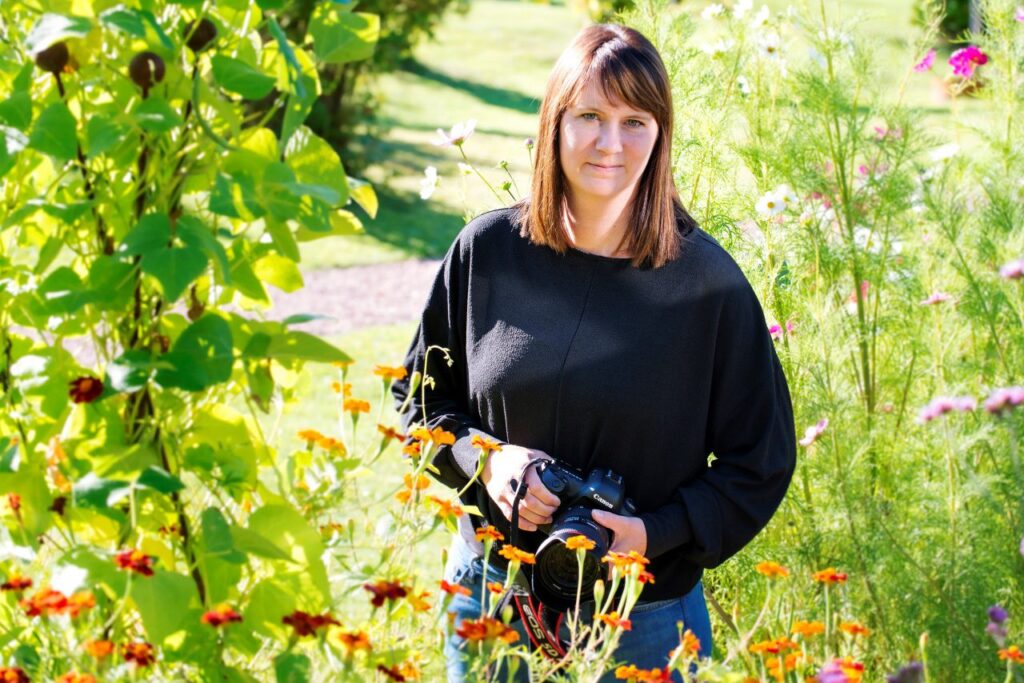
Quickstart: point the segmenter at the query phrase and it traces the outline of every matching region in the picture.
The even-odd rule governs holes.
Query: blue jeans
[[[647,669],[666,666],[668,653],[680,643],[676,624],[680,621],[701,640],[700,657],[708,657],[712,652],[711,626],[701,581],[688,594],[679,598],[648,602],[638,601],[629,614],[633,629],[622,633],[614,656],[616,661]],[[465,641],[455,634],[455,628],[466,618],[479,618],[484,591],[483,558],[476,555],[463,538],[456,533],[453,539],[445,569],[445,581],[462,585],[472,590],[471,596],[455,595],[447,607],[454,614],[444,646],[448,683],[462,683],[466,680],[468,661],[465,652]],[[505,582],[506,572],[489,564],[486,581]],[[516,620],[512,625],[520,635],[518,643],[529,644],[529,639],[521,620]],[[519,660],[520,664],[514,680],[527,682],[529,678],[525,661]],[[592,621],[592,604],[580,608],[581,623]],[[615,682],[614,669],[602,676],[601,683]],[[569,639],[568,628],[564,624],[559,636]],[[503,681],[507,678],[502,672],[494,680]],[[673,681],[683,681],[677,672],[673,674]]]

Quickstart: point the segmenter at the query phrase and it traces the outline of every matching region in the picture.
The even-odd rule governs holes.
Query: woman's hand
[[[613,535],[613,540],[609,551],[627,553],[632,550],[643,556],[647,549],[647,539],[646,528],[642,520],[638,517],[627,517],[600,510],[594,510],[591,515],[594,520],[611,531]]]
[[[512,445],[504,445],[501,450],[490,454],[481,476],[489,495],[510,523],[515,492],[509,482],[519,477],[526,463],[538,459],[553,459],[542,451]],[[527,470],[526,478],[527,492],[519,507],[519,529],[526,531],[535,531],[539,525],[551,523],[553,514],[560,504],[560,500],[545,488],[536,472],[536,467],[532,467]]]

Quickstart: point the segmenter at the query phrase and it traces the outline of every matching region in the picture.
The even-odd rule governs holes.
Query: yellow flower
[[[565,542],[566,548],[570,550],[576,550],[580,549],[588,551],[593,549],[596,543],[582,534],[569,537]]]
[[[361,400],[352,398],[344,399],[343,410],[354,413],[369,413],[370,409],[370,405],[368,401]]]
[[[523,564],[535,564],[535,556],[532,554],[517,548],[511,545],[504,545],[499,552],[499,554],[510,562],[517,561]]]
[[[853,622],[842,622],[838,628],[844,632],[852,636],[870,636],[871,630],[860,623],[855,621]]]
[[[479,435],[474,435],[471,440],[471,445],[479,449],[484,456],[492,452],[496,452],[501,450],[501,445],[495,441],[486,438]]]
[[[323,438],[325,436],[316,430],[310,429],[306,429],[298,432],[298,438],[309,443],[316,442]]]
[[[455,435],[447,431],[440,427],[436,427],[432,429],[428,429],[425,427],[416,427],[411,433],[411,437],[421,442],[425,442],[430,441],[437,445],[453,445],[455,442]]]
[[[475,532],[476,539],[479,541],[484,541],[488,540],[493,541],[504,541],[504,536],[493,526],[488,525],[477,528]]]
[[[814,581],[829,584],[846,583],[848,576],[845,572],[839,572],[833,567],[829,567],[829,568],[815,572],[812,577]]]
[[[614,567],[622,571],[628,571],[635,566],[642,570],[645,565],[649,564],[649,560],[635,551],[629,551],[628,553],[610,552],[601,560],[610,564]]]
[[[376,365],[372,373],[386,379],[390,379],[394,381],[399,381],[405,378],[408,374],[408,370],[404,367],[396,367]]]
[[[412,497],[414,492],[425,489],[429,486],[430,482],[429,478],[422,474],[418,475],[414,481],[412,474],[406,473],[404,476],[404,487],[394,497],[402,503],[408,502]]]
[[[599,621],[612,628],[620,628],[623,630],[627,631],[631,630],[631,620],[620,618],[618,611],[614,611],[607,614],[599,614],[595,616],[595,621]]]
[[[770,561],[765,561],[757,564],[755,568],[757,572],[769,578],[783,578],[789,576],[790,572],[787,568],[776,562]]]
[[[816,621],[796,621],[791,628],[792,635],[800,635],[806,638],[826,632],[824,623]]]

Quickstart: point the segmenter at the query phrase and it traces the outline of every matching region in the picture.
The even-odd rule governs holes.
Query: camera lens
[[[532,582],[533,593],[543,604],[562,611],[575,607],[577,589],[580,579],[577,551],[568,549],[565,544],[567,539],[581,534],[595,543],[595,547],[584,555],[580,601],[584,603],[593,599],[593,586],[601,574],[600,559],[607,554],[610,539],[607,529],[594,522],[589,507],[571,507],[553,523],[549,535],[537,550]]]

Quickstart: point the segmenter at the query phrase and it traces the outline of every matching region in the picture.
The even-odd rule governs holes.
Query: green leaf
[[[0,473],[11,473],[17,471],[20,463],[19,446],[18,442],[12,442],[7,436],[0,439]]]
[[[117,253],[126,256],[133,256],[142,255],[167,248],[171,241],[171,233],[170,220],[166,213],[159,212],[144,215],[132,230],[126,235],[117,249]]]
[[[275,254],[269,254],[256,262],[253,267],[255,273],[261,280],[289,293],[301,289],[304,285],[302,275],[296,263],[288,258]]]
[[[40,285],[37,292],[43,302],[44,308],[48,314],[71,314],[80,309],[87,301],[80,278],[73,270],[67,267],[61,267],[54,270]]]
[[[91,157],[96,157],[114,148],[123,141],[127,133],[126,128],[104,116],[91,116],[86,125],[86,152]]]
[[[7,99],[0,103],[0,122],[4,122],[20,130],[24,131],[28,129],[31,124],[32,111],[30,94],[27,92],[16,92]]]
[[[249,628],[260,634],[274,638],[283,635],[286,626],[282,625],[282,618],[291,613],[296,609],[297,596],[291,587],[277,578],[268,578],[260,581],[256,584],[251,593],[243,615],[244,623]]]
[[[249,529],[269,540],[302,566],[302,570],[298,572],[298,576],[303,585],[304,590],[308,591],[307,602],[325,604],[330,601],[330,589],[322,559],[323,543],[319,534],[302,515],[289,505],[266,505],[253,513],[249,520]]]
[[[215,55],[211,61],[214,79],[224,90],[237,94],[247,99],[256,100],[263,98],[272,90],[276,81],[273,77],[265,74],[248,64],[239,60],[221,55]]]
[[[285,109],[280,138],[281,144],[286,144],[294,133],[307,118],[317,97],[316,90],[316,83],[310,76],[300,73],[297,79],[296,92],[289,94],[285,104]]]
[[[230,285],[230,268],[225,248],[217,238],[212,230],[202,223],[199,219],[192,216],[182,216],[177,219],[176,228],[177,234],[184,244],[200,250],[210,258],[215,260],[226,283]]]
[[[171,304],[178,300],[187,287],[205,271],[209,260],[203,252],[192,246],[167,248],[149,252],[143,256],[140,264],[142,271],[156,278],[160,284],[166,303]]]
[[[31,31],[25,41],[25,48],[33,56],[62,40],[73,37],[84,38],[92,28],[92,23],[88,18],[77,16],[66,16],[57,14],[47,13],[42,16]]]
[[[301,242],[306,242],[326,237],[348,235],[364,234],[365,230],[358,218],[352,212],[342,209],[330,211],[326,230],[314,230],[311,226],[312,222],[308,220],[301,221],[300,226],[295,233],[296,239]]]
[[[218,315],[208,313],[188,327],[176,341],[170,353],[164,355],[163,360],[171,364],[172,368],[159,370],[155,379],[161,386],[181,388],[190,391],[200,391],[210,386],[226,381],[230,378],[234,360],[233,355],[231,331],[226,321]]]
[[[263,202],[271,216],[280,221],[287,221],[298,213],[300,199],[293,190],[295,183],[295,177],[293,171],[283,163],[275,162],[266,167],[262,181],[262,190]]]
[[[100,20],[104,25],[135,37],[141,38],[145,38],[146,33],[144,24],[138,11],[126,8],[122,5],[106,10],[100,14]]]
[[[151,94],[147,99],[143,100],[134,110],[133,115],[138,125],[145,130],[158,134],[166,132],[182,125],[183,120],[177,113],[164,99]]]
[[[285,150],[285,160],[294,173],[296,181],[312,188],[323,188],[327,192],[321,193],[315,190],[308,192],[333,206],[339,206],[347,202],[349,193],[347,178],[341,160],[331,146],[307,127],[301,126],[289,141]]]
[[[53,102],[38,117],[29,138],[29,146],[39,151],[52,156],[61,161],[68,161],[77,155],[76,121],[68,108],[63,102]]]
[[[280,322],[286,326],[305,323],[318,320],[330,320],[335,319],[330,316],[315,314],[294,314],[287,317]]]
[[[341,350],[320,338],[305,332],[291,330],[281,333],[272,335],[265,353],[266,357],[282,360],[301,360],[326,363],[333,362],[350,362],[351,358]]]
[[[86,280],[90,292],[89,301],[96,308],[100,310],[116,310],[123,309],[131,299],[133,295],[133,284],[136,272],[133,264],[125,262],[116,256],[100,255],[94,261]]]
[[[301,258],[301,253],[299,249],[298,244],[287,222],[270,219],[266,222],[267,231],[270,235],[274,246],[283,257],[293,262],[298,262]],[[264,278],[257,263],[254,267],[255,271],[259,277]],[[271,284],[276,284],[272,280]],[[299,280],[301,284],[301,276]]]
[[[305,655],[289,652],[285,652],[274,658],[274,666],[277,683],[306,683],[310,680],[311,668],[311,663],[309,658]]]
[[[372,185],[365,181],[359,179],[348,177],[347,181],[349,188],[351,198],[368,214],[371,219],[376,218],[379,205],[378,199]]]
[[[104,384],[118,392],[133,392],[142,389],[152,377],[159,363],[153,361],[149,352],[144,350],[130,350],[110,362],[107,366]]]
[[[377,14],[351,12],[341,9],[332,3],[321,3],[316,7],[310,20],[308,31],[314,42],[314,52],[320,61],[329,64],[340,64],[367,59],[372,56],[380,33],[380,20]]]
[[[130,488],[129,482],[101,478],[94,473],[90,472],[73,484],[72,493],[75,506],[86,506],[100,508],[111,507],[128,495]]]
[[[199,622],[198,595],[192,578],[180,574],[163,571],[158,569],[152,577],[139,577],[131,583],[130,595],[142,618],[142,623],[149,641],[159,647],[167,637],[181,630],[187,630],[191,627],[198,631]]]
[[[182,481],[162,468],[155,466],[149,466],[136,478],[136,484],[141,487],[167,494],[183,490],[185,487]]]

